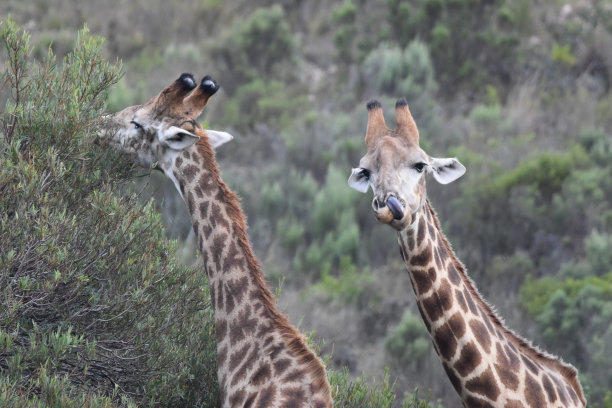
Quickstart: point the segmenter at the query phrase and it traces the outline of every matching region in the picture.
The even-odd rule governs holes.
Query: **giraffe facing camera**
[[[375,100],[367,103],[368,121],[365,139],[367,150],[358,167],[352,170],[348,185],[365,194],[370,187],[373,192],[372,208],[377,219],[397,230],[400,250],[416,296],[417,305],[445,371],[465,407],[509,408],[514,407],[552,407],[556,408],[585,407],[586,401],[575,368],[558,358],[539,349],[507,328],[502,320],[479,293],[464,266],[456,256],[441,229],[436,215],[426,195],[425,176],[430,173],[440,184],[448,184],[465,174],[465,167],[455,158],[432,158],[420,148],[418,130],[405,99],[396,102],[397,130],[390,130],[385,124],[381,104]]]

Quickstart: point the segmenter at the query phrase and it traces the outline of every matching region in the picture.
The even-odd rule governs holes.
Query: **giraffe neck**
[[[275,407],[283,405],[299,407],[305,406],[328,407],[332,406],[330,389],[323,364],[308,347],[303,337],[276,308],[274,298],[264,280],[262,271],[249,242],[245,217],[240,207],[238,198],[221,179],[212,148],[206,140],[202,140],[175,160],[174,175],[187,205],[208,279],[215,319],[218,369],[222,406],[256,406]]]
[[[427,201],[414,223],[397,235],[400,249],[408,271],[416,297],[418,308],[432,339],[436,351],[450,380],[465,406],[504,407],[524,406],[583,407],[585,402],[575,369],[557,358],[541,351],[508,329],[478,292],[462,264],[455,255],[440,228],[434,210]]]

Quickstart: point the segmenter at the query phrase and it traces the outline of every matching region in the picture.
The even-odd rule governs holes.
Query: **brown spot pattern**
[[[431,248],[428,246],[423,249],[423,250],[420,254],[416,255],[413,256],[410,260],[410,264],[414,266],[425,266],[430,262],[431,258]]]
[[[518,359],[514,359],[514,363],[505,355],[502,345],[498,343],[496,344],[497,356],[497,361],[494,366],[499,377],[504,386],[508,389],[513,390],[517,390],[519,385],[519,378],[517,374],[519,368],[518,365]]]
[[[292,382],[300,380],[305,375],[304,370],[300,369],[296,369],[286,374],[286,375],[283,380],[285,381]]]
[[[459,285],[460,281],[461,283],[461,278],[457,270],[453,264],[451,263],[448,268],[448,276],[451,282],[455,285]]]
[[[489,353],[491,349],[491,339],[489,334],[484,324],[478,320],[473,319],[468,322],[473,333],[475,338],[483,348],[486,353]]]
[[[462,291],[458,289],[455,290],[455,295],[458,302],[460,306],[464,313],[467,313],[468,309],[468,307]]]
[[[191,182],[199,171],[199,168],[192,164],[191,164],[184,166],[182,169],[182,173],[184,178],[187,183],[191,183]]]
[[[422,217],[419,223],[417,235],[417,242],[422,243],[425,238],[426,226],[426,220],[423,218]]]
[[[241,348],[234,350],[230,357],[229,364],[229,371],[234,372],[239,365],[244,359],[247,353],[251,346],[250,342],[245,344]]]
[[[531,372],[537,376],[538,374],[539,376],[539,370],[531,359],[524,355],[521,355],[521,358],[526,366]]]
[[[482,399],[471,396],[466,397],[466,403],[468,407],[473,408],[493,408],[495,407],[488,402]]]
[[[448,323],[452,331],[456,338],[462,338],[465,333],[466,326],[465,321],[463,317],[460,312],[456,312],[449,320]]]
[[[557,399],[557,396],[555,390],[551,381],[548,376],[549,375],[544,374],[542,378],[542,383],[545,391],[547,395],[549,404],[553,404]]]
[[[290,360],[288,359],[280,359],[276,361],[274,361],[273,366],[275,371],[275,375],[279,375],[283,373],[290,365]]]
[[[473,315],[477,316],[479,315],[477,306],[472,298],[472,296],[468,289],[466,287],[464,295],[470,310]]]
[[[442,281],[438,290],[438,295],[440,304],[443,310],[447,310],[451,309],[453,304],[452,289],[450,284],[448,280],[444,278]]]
[[[459,359],[455,362],[454,367],[459,374],[461,376],[465,377],[470,373],[479,365],[482,360],[482,358],[478,349],[473,342],[470,342],[465,345],[461,351]]]
[[[440,352],[442,356],[445,360],[450,360],[454,354],[456,350],[457,344],[456,340],[448,324],[444,324],[435,331],[433,335],[434,342],[439,346]]]
[[[233,394],[229,396],[229,401],[231,406],[235,407],[239,406],[243,406],[243,402],[245,395],[245,394],[244,390],[238,390],[233,393]]]
[[[427,272],[418,269],[416,270],[412,270],[411,272],[414,283],[416,287],[417,294],[421,294],[426,292],[432,288],[432,282]]]
[[[256,407],[259,408],[268,408],[269,406],[273,405],[276,398],[276,388],[274,384],[271,385],[264,389],[260,392]]]
[[[435,322],[437,320],[442,317],[443,312],[438,302],[438,297],[434,294],[422,300],[421,301],[422,306],[428,317],[431,322]]]
[[[260,385],[264,383],[270,379],[272,374],[270,367],[268,364],[262,364],[253,375],[251,379],[250,383],[256,386]]]
[[[282,395],[283,400],[281,401],[282,405],[281,406],[286,408],[301,407],[306,403],[306,397],[303,390],[299,388],[295,387],[296,388],[288,388],[283,391],[283,397]]]
[[[485,396],[491,400],[495,401],[500,394],[500,390],[496,383],[495,378],[490,367],[481,374],[481,375],[470,380],[466,382],[466,389],[472,392]]]
[[[216,329],[215,328],[216,334],[216,339],[217,343],[219,343],[226,337],[227,333],[227,321],[221,318],[217,318],[215,323]]]
[[[200,217],[203,219],[207,219],[210,203],[209,201],[202,201],[199,205],[199,207]]]
[[[545,407],[546,403],[540,384],[528,373],[526,373],[525,382],[525,398],[528,405],[534,408]]]
[[[429,268],[428,271],[429,279],[432,281],[430,282],[435,282],[437,278],[437,274],[435,268],[431,267],[433,268]]]

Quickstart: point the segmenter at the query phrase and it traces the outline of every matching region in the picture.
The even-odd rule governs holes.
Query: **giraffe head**
[[[374,195],[372,206],[377,220],[400,231],[411,224],[422,207],[426,198],[425,175],[431,173],[440,184],[447,184],[457,179],[465,173],[465,168],[456,158],[432,158],[419,147],[419,133],[405,99],[400,99],[396,103],[397,130],[390,130],[385,124],[381,104],[377,101],[372,101],[367,104],[368,114],[368,122],[365,140],[367,148],[367,152],[360,161],[359,167],[353,170],[348,182],[351,187],[365,194],[370,186]]]
[[[154,166],[173,179],[172,169],[176,158],[183,150],[187,149],[201,138],[207,138],[213,149],[231,140],[232,136],[228,133],[204,129],[196,120],[203,110],[211,96],[216,93],[220,86],[210,77],[206,75],[198,86],[192,75],[186,72],[145,104],[128,107],[119,112],[108,116],[109,128],[100,135],[111,138],[116,147],[130,155],[137,164],[146,167]]]

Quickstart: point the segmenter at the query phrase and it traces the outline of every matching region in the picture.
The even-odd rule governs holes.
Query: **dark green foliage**
[[[356,12],[357,10],[355,5],[352,0],[345,0],[343,4],[340,5],[332,11],[331,16],[335,29],[333,40],[335,46],[341,59],[346,62],[350,62],[353,54],[353,49],[352,49],[357,30],[355,26]]]
[[[610,355],[612,349],[610,323],[612,316],[612,240],[612,235],[599,233],[595,231],[585,239],[585,257],[576,262],[565,263],[561,268],[561,272],[565,279],[558,279],[547,277],[535,280],[528,278],[521,290],[521,303],[541,327],[541,340],[551,349],[560,354],[573,356],[578,367],[584,371],[582,377],[590,396],[596,401],[602,401],[612,380],[612,376],[607,368],[611,362]],[[562,340],[565,336],[569,336],[577,332],[590,334],[580,342],[566,342]]]
[[[268,78],[273,78],[275,73],[279,74],[279,69],[288,62],[292,63],[292,54],[295,47],[295,41],[292,36],[291,29],[280,6],[276,5],[269,8],[258,8],[252,14],[236,23],[227,37],[215,50],[215,57],[221,60],[225,66],[225,70],[220,72],[220,78],[226,90],[231,94],[236,90],[236,85],[251,81],[261,77]]]
[[[423,324],[421,317],[415,315],[407,309],[404,313],[401,321],[397,328],[385,339],[385,348],[392,361],[403,366],[409,366],[414,371],[419,371],[426,362],[423,358],[429,350],[431,341],[429,334]]]
[[[348,373],[345,371],[341,373],[333,373],[330,377],[330,384],[335,391],[334,396],[335,406],[346,408],[389,408],[393,407],[396,400],[393,390],[393,386],[390,381],[388,373],[386,373],[379,387],[372,387],[368,386],[365,378],[358,379],[353,382],[348,381]],[[406,395],[401,408],[442,408],[441,404],[417,399],[418,392],[416,389],[413,394]]]
[[[374,85],[378,92],[393,95],[402,95],[410,100],[415,99],[419,96],[426,96],[431,97],[437,91],[437,85],[427,46],[421,42],[416,40],[409,43],[407,47],[403,50],[389,43],[382,43],[367,56],[362,66],[363,74],[368,79],[368,83]]]
[[[1,25],[2,58],[9,63],[2,75],[6,83],[0,142],[0,274],[0,406],[101,407],[137,405],[144,406],[212,406],[216,404],[217,390],[213,326],[204,277],[177,264],[174,255],[177,246],[166,241],[163,225],[150,204],[143,207],[136,196],[130,194],[118,195],[123,180],[132,175],[131,165],[95,136],[101,127],[106,88],[119,79],[119,68],[104,61],[99,54],[101,40],[81,30],[74,50],[58,65],[51,53],[44,62],[36,63],[29,58],[28,36],[20,32],[13,22],[6,20]]]
[[[510,7],[505,5],[506,1],[462,0],[420,0],[412,3],[396,0],[386,0],[388,19],[391,29],[393,41],[405,47],[413,38],[419,38],[429,45],[442,91],[446,94],[455,92],[461,83],[466,83],[475,88],[480,88],[483,84],[482,79],[486,77],[490,81],[506,83],[516,61],[516,50],[519,43],[514,21],[518,19],[519,7]]]
[[[224,107],[223,122],[239,130],[246,130],[265,123],[276,129],[281,129],[289,124],[295,113],[308,102],[302,96],[288,94],[288,90],[282,82],[274,80],[266,81],[259,79],[255,79],[240,87]]]

